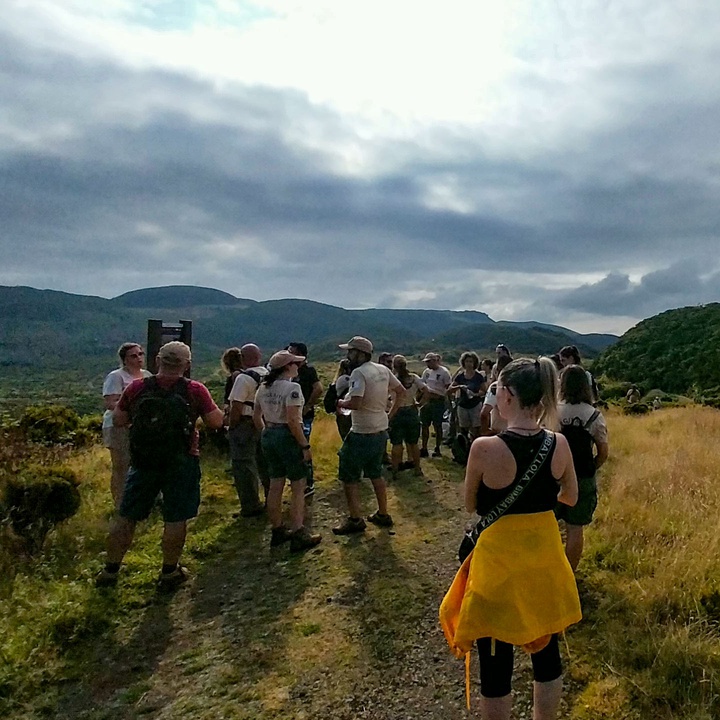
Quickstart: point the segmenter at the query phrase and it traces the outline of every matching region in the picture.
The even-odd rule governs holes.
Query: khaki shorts
[[[103,443],[106,448],[112,449],[127,453],[129,456],[129,429],[125,427],[117,427],[111,426],[102,429],[103,437]]]

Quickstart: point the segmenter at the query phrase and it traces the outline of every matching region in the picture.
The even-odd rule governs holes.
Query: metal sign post
[[[147,367],[153,374],[157,373],[157,355],[161,346],[168,342],[175,341],[180,341],[192,348],[192,321],[186,320],[182,320],[177,324],[164,324],[162,320],[149,319],[147,331]],[[189,368],[186,374],[189,378]]]

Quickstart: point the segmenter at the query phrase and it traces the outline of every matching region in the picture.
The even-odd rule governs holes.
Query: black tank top
[[[501,489],[488,488],[481,480],[476,499],[476,510],[479,515],[486,514],[500,503],[518,483],[535,457],[542,444],[545,432],[541,431],[531,436],[520,435],[510,431],[504,431],[498,435],[506,444],[514,457],[517,467],[516,476],[511,484]],[[554,509],[557,503],[557,497],[559,490],[559,482],[552,476],[551,465],[555,444],[543,465],[519,497],[504,514],[527,514],[543,512]]]

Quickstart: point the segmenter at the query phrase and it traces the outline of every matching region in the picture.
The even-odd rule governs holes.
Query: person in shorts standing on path
[[[289,540],[291,552],[299,552],[316,546],[322,540],[320,535],[310,533],[304,524],[305,499],[305,487],[309,464],[312,458],[311,447],[303,431],[302,410],[305,403],[302,391],[294,380],[305,358],[284,350],[274,354],[269,362],[270,371],[264,378],[255,398],[254,419],[255,426],[262,431],[262,445],[270,476],[270,488],[267,504],[268,514],[272,528],[271,547],[276,547]],[[291,483],[291,526],[288,530],[282,522],[282,497],[286,479]]]
[[[373,344],[365,337],[355,336],[348,343],[338,346],[347,351],[347,356],[354,368],[350,376],[350,388],[345,398],[338,401],[338,407],[351,409],[352,427],[339,452],[339,478],[343,485],[350,515],[343,523],[332,530],[337,535],[342,535],[363,532],[367,526],[361,514],[359,483],[363,475],[371,480],[378,504],[378,510],[368,517],[368,521],[382,527],[392,527],[393,521],[387,510],[387,496],[386,483],[382,475],[382,460],[387,444],[389,423],[387,409],[388,396],[392,393],[394,399],[390,414],[392,416],[404,387],[386,366],[371,362]]]
[[[204,384],[183,377],[191,362],[190,348],[184,343],[173,341],[162,346],[157,356],[158,374],[153,377],[136,380],[124,391],[113,412],[113,423],[120,428],[136,423],[130,434],[131,465],[119,512],[110,524],[106,566],[96,577],[96,586],[112,586],[116,583],[122,561],[132,542],[137,522],[148,517],[158,496],[162,491],[164,528],[162,543],[163,563],[159,581],[161,587],[171,588],[187,580],[187,570],[178,564],[186,539],[187,521],[197,515],[200,501],[199,437],[195,425],[199,416],[209,429],[222,428],[223,416]],[[152,402],[156,408],[161,404],[166,417],[171,408],[174,417],[180,416],[179,421],[167,426],[166,445],[143,448],[142,443],[149,438],[138,436],[138,428],[146,426],[142,421],[152,406]],[[162,411],[158,416],[162,425]]]
[[[255,395],[262,379],[267,374],[267,370],[262,364],[262,353],[256,344],[246,344],[240,349],[243,368],[236,378],[229,395],[230,406],[229,423],[229,439],[232,463],[232,469],[235,486],[241,506],[240,517],[255,517],[264,513],[264,504],[260,501],[259,488],[261,477],[267,498],[268,480],[260,446],[260,434],[253,422],[253,414]]]
[[[601,412],[594,408],[592,392],[584,367],[577,365],[568,365],[560,373],[560,388],[558,410],[560,429],[569,444],[578,481],[579,494],[577,504],[572,507],[558,503],[555,511],[556,517],[565,521],[566,529],[566,555],[574,572],[577,568],[582,554],[584,542],[584,527],[591,523],[598,501],[596,473],[607,459],[609,450],[607,425]]]
[[[298,374],[294,381],[300,384],[305,403],[302,409],[303,432],[309,444],[315,413],[315,408],[323,394],[324,389],[315,368],[307,363],[307,347],[305,343],[297,342],[291,342],[286,349],[292,354],[305,358],[298,368]],[[310,499],[314,493],[314,472],[311,460],[308,465],[305,494],[306,498]]]
[[[102,424],[103,444],[109,450],[111,458],[111,493],[116,511],[120,505],[130,463],[129,436],[128,427],[115,427],[113,423],[113,411],[123,392],[134,380],[151,376],[150,372],[144,369],[145,353],[141,345],[127,341],[121,345],[117,352],[122,366],[112,371],[106,376],[103,386],[103,398],[105,409]]]
[[[475,352],[463,352],[460,358],[460,368],[453,379],[448,391],[449,394],[459,394],[457,405],[457,415],[460,432],[468,435],[470,442],[480,435],[480,416],[482,404],[486,393],[487,387],[484,375],[478,371],[479,359]]]
[[[428,446],[431,424],[435,431],[435,449],[432,457],[441,457],[440,449],[443,436],[442,422],[446,406],[447,391],[452,382],[452,378],[447,368],[440,364],[441,358],[440,354],[429,352],[423,360],[427,366],[421,377],[425,387],[421,404],[420,416],[422,428],[422,445],[420,451],[420,457],[429,457]]]

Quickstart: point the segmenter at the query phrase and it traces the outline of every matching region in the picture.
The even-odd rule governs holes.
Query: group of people
[[[577,347],[562,348],[557,358],[513,359],[506,345],[497,346],[495,362],[481,361],[474,352],[462,353],[459,370],[452,375],[436,352],[426,354],[421,376],[410,371],[405,356],[384,353],[373,363],[373,342],[357,335],[338,347],[347,353],[333,381],[330,403],[342,438],[338,470],[347,505],[347,517],[332,530],[337,536],[364,532],[368,523],[391,528],[383,466],[389,438],[392,477],[405,466],[422,475],[421,458],[429,456],[430,427],[435,429],[434,457],[441,456],[444,419],[449,403],[455,406],[457,426],[470,440],[464,490],[466,510],[480,515],[483,528],[454,585],[464,578],[456,617],[443,624],[452,649],[465,652],[473,642],[479,649],[483,718],[509,718],[514,645],[523,645],[531,654],[535,683],[534,718],[555,718],[562,686],[558,634],[581,617],[573,571],[581,558],[584,527],[590,522],[597,503],[596,472],[608,456],[607,426],[598,409],[594,381],[581,364]],[[242,517],[269,516],[272,548],[288,542],[292,553],[315,547],[322,539],[304,523],[314,492],[311,435],[315,407],[325,391],[302,343],[292,343],[265,361],[254,343],[227,350],[221,361],[228,375],[222,410],[202,383],[185,378],[192,359],[189,346],[173,341],[160,348],[154,377],[144,370],[142,346],[126,342],[119,350],[122,367],[109,374],[103,390],[106,409],[103,432],[112,460],[112,489],[117,511],[111,523],[106,564],[95,579],[98,586],[115,585],[137,522],[146,518],[161,492],[164,523],[160,584],[169,587],[185,581],[188,572],[179,564],[188,521],[198,513],[200,478],[196,422],[200,417],[209,428],[228,427],[233,475]],[[377,510],[364,518],[358,486],[364,476],[371,481],[377,502]],[[288,525],[283,521],[282,496],[287,480],[292,488]],[[557,519],[565,520],[566,546],[562,545]],[[401,463],[405,447],[409,462]]]

